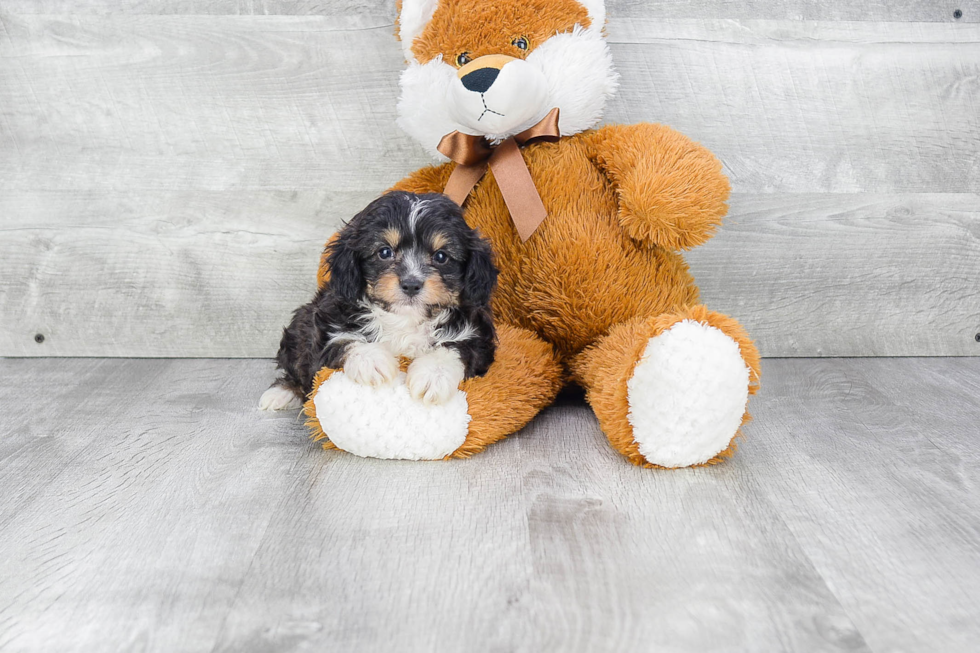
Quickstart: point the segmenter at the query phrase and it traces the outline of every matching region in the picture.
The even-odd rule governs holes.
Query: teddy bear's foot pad
[[[406,374],[402,371],[392,383],[377,387],[371,387],[355,383],[341,371],[337,371],[321,384],[314,399],[317,418],[323,431],[338,448],[359,456],[392,459],[426,460],[441,459],[452,453],[463,444],[467,434],[470,417],[465,393],[459,390],[446,403],[430,406],[412,398],[406,385]]]
[[[628,416],[639,451],[649,462],[666,467],[680,467],[704,463],[728,447],[741,424],[748,398],[749,370],[741,356],[738,344],[719,329],[691,320],[683,320],[649,341],[627,385],[629,409]]]

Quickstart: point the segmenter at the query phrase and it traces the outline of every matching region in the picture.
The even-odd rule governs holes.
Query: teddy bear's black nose
[[[488,67],[482,68],[462,76],[461,81],[465,88],[474,92],[484,93],[492,86],[500,71],[495,68]]]

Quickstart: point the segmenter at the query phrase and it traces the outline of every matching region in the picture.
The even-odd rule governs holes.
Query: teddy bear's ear
[[[420,34],[431,19],[438,4],[438,0],[396,0],[396,8],[398,13],[397,36],[401,42],[406,59],[412,62],[415,58],[411,50],[414,39]]]
[[[580,4],[584,6],[587,10],[591,25],[589,30],[601,31],[605,23],[605,13],[604,0],[578,0]]]

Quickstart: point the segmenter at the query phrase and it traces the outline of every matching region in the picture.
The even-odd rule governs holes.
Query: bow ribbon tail
[[[509,211],[513,222],[523,242],[525,243],[548,215],[534,184],[522,155],[514,138],[508,138],[497,147],[489,160],[489,165]]]
[[[475,186],[484,175],[487,169],[487,161],[466,165],[458,164],[453,170],[447,183],[444,192],[447,196],[457,204],[462,206],[469,194]]]
[[[557,142],[560,137],[559,122],[559,110],[556,106],[542,120],[526,130],[505,140],[495,148],[491,147],[484,137],[455,131],[443,137],[437,147],[439,152],[457,163],[443,192],[461,207],[469,194],[486,172],[489,164],[516,229],[525,243],[547,216],[546,210],[535,187],[519,147],[537,141]]]

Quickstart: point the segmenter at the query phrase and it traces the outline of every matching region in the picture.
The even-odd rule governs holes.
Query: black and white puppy
[[[374,201],[345,225],[326,250],[330,279],[309,303],[297,309],[281,340],[277,361],[282,374],[261,397],[260,409],[281,410],[299,407],[312,388],[313,377],[323,367],[340,369],[356,383],[375,386],[392,382],[399,374],[399,357],[412,358],[405,382],[412,396],[428,404],[439,404],[450,400],[462,379],[485,374],[494,358],[496,339],[489,302],[497,277],[489,243],[465,223],[460,208],[445,195],[391,192]]]

